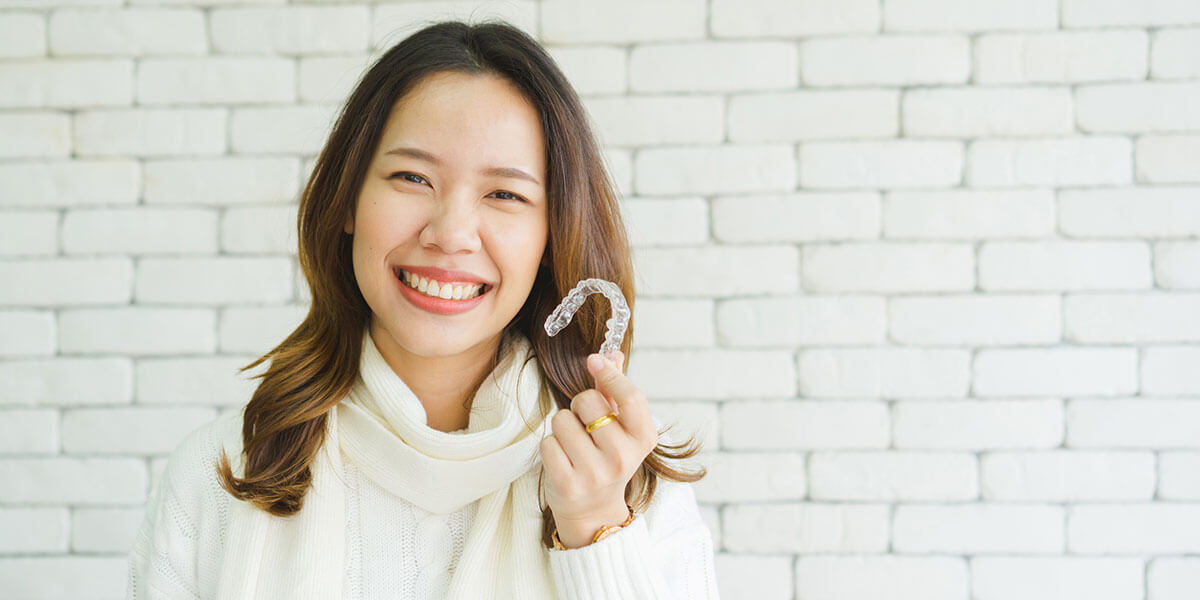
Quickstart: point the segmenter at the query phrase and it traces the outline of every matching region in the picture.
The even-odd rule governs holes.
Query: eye
[[[409,172],[397,172],[389,176],[390,179],[400,178],[413,183],[424,184],[428,183],[422,176]],[[418,181],[409,178],[409,177],[418,179]]]
[[[501,199],[512,199],[517,200],[523,202],[528,202],[524,198],[515,194],[501,190],[492,193],[501,194],[509,196]]]

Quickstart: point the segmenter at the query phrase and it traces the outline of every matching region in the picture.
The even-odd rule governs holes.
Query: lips
[[[401,271],[406,271],[440,283],[461,284],[487,284],[489,288],[493,283],[482,277],[470,272],[459,270],[449,270],[430,266],[408,265],[395,265],[393,269],[397,277],[402,277]]]

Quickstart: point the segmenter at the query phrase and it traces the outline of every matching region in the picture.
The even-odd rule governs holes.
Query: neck
[[[421,402],[426,414],[428,427],[447,433],[468,427],[471,403],[481,383],[494,369],[502,333],[491,339],[453,356],[423,356],[410,352],[397,344],[387,331],[372,322],[370,334],[382,357]]]

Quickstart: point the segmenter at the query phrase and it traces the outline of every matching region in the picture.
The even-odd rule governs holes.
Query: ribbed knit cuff
[[[648,600],[667,600],[671,597],[653,559],[652,542],[643,516],[639,515],[631,524],[597,542],[578,548],[566,550],[548,550],[551,568],[559,597],[563,600],[623,600],[633,598]]]

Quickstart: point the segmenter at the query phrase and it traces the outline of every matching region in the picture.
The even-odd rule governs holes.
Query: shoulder
[[[223,450],[234,466],[240,464],[242,415],[243,407],[224,412],[211,421],[189,432],[169,455],[156,484],[162,492],[175,499],[181,509],[193,519],[198,519],[202,513],[212,508],[212,504],[222,502],[222,496],[229,496],[220,485],[217,468]]]

